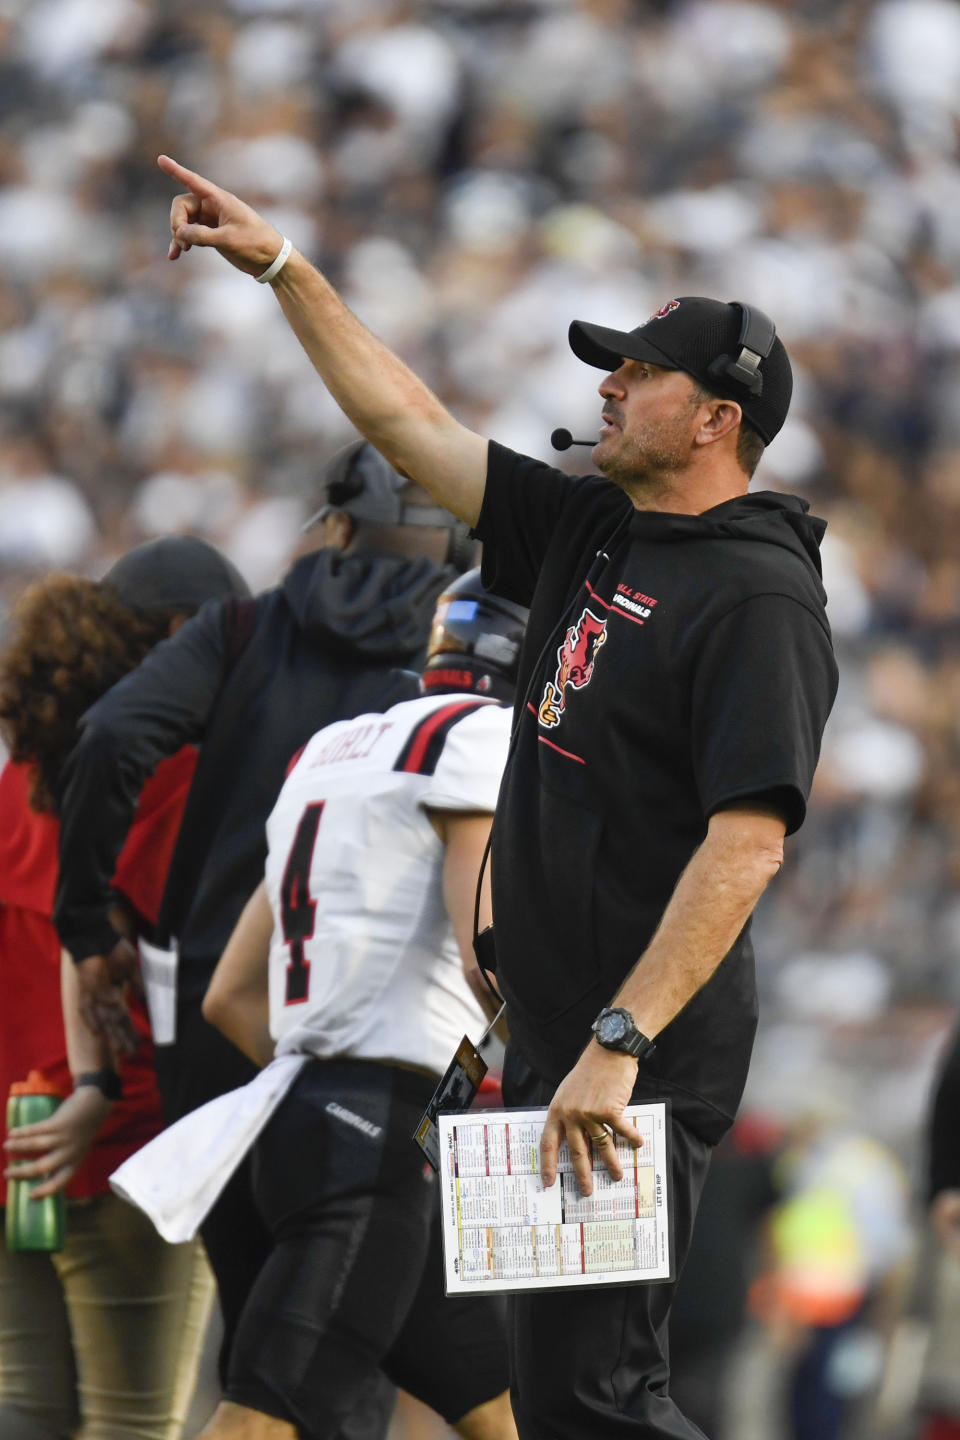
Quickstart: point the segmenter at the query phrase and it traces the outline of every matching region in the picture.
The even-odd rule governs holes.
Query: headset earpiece
[[[364,439],[346,444],[333,458],[327,468],[325,479],[328,503],[338,509],[351,500],[359,496],[363,489],[363,480],[355,463],[367,443]]]
[[[746,390],[749,395],[755,397],[761,395],[763,387],[763,376],[760,370],[761,362],[769,356],[776,338],[775,324],[763,311],[737,302],[729,302],[739,306],[743,315],[738,341],[739,352],[735,358],[728,355],[722,355],[711,363],[707,373],[714,379]]]

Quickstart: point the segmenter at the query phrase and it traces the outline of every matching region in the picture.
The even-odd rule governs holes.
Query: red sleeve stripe
[[[481,708],[489,702],[468,699],[449,704],[431,713],[413,729],[392,768],[397,771],[430,775],[434,773],[447,735],[454,724],[471,712]]]

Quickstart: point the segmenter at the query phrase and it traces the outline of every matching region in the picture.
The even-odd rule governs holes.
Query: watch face
[[[599,1023],[597,1032],[598,1040],[602,1043],[608,1044],[620,1041],[626,1033],[626,1020],[621,1014],[611,1013],[602,1017]]]

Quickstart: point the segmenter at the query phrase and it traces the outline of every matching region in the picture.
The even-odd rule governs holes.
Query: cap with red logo
[[[627,359],[641,360],[666,369],[680,369],[690,374],[717,395],[738,401],[744,417],[768,444],[784,424],[792,393],[792,371],[786,351],[771,320],[762,312],[739,301],[721,302],[707,297],[685,296],[668,301],[641,325],[628,333],[580,321],[571,322],[568,339],[574,352],[582,361],[605,370],[615,370]]]

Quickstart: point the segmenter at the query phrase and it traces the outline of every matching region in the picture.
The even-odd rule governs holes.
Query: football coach
[[[354,317],[322,275],[243,201],[163,156],[160,168],[185,191],[172,201],[170,259],[196,245],[214,248],[235,267],[270,286],[319,375],[355,426],[384,456],[472,526],[483,543],[483,580],[492,590],[531,609],[517,692],[517,725],[493,828],[492,872],[498,981],[507,1000],[511,1037],[503,1075],[506,1104],[550,1106],[540,1153],[543,1182],[553,1183],[560,1141],[566,1140],[582,1193],[591,1193],[594,1156],[619,1180],[615,1135],[637,1143],[621,1112],[632,1101],[670,1100],[674,1271],[683,1264],[711,1148],[732,1123],[745,1079],[757,1016],[750,918],[759,896],[782,864],[784,836],[800,826],[837,680],[817,553],[823,526],[796,497],[747,490],[755,464],[786,418],[792,383],[789,360],[769,318],[748,305],[697,297],[672,298],[643,324],[623,332],[574,321],[569,340],[579,358],[600,370],[601,422],[592,458],[601,475],[573,478],[469,431]],[[515,1295],[511,1300],[511,1392],[519,1433],[526,1440],[698,1437],[670,1398],[666,1335],[672,1283]]]

